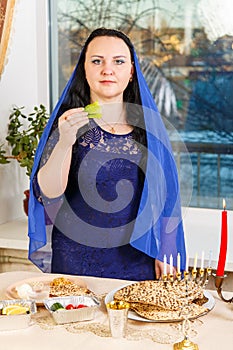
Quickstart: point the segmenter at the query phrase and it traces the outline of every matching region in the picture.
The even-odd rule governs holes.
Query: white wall
[[[190,266],[193,263],[195,254],[198,253],[198,261],[200,265],[201,254],[203,250],[205,253],[205,261],[207,265],[209,258],[209,251],[212,250],[212,267],[215,268],[217,267],[220,246],[221,234],[221,210],[213,209],[187,208],[183,208],[183,215],[184,229],[186,237],[186,242],[188,253],[190,257]],[[228,211],[228,245],[226,263],[226,271],[233,271],[233,234],[233,211]]]
[[[43,103],[48,109],[48,39],[47,0],[16,0],[16,6],[14,14],[13,24],[7,57],[8,61],[6,65],[0,80],[0,116],[1,120],[0,127],[0,143],[4,143],[9,114],[13,105],[22,106],[26,107],[25,112],[31,112],[34,106]],[[11,165],[0,165],[0,224],[24,215],[22,205],[23,193],[24,189],[28,188],[28,178],[25,174],[25,170],[19,167],[18,163],[13,161]]]

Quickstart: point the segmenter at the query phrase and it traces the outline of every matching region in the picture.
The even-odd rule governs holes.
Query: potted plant
[[[30,177],[33,165],[36,149],[40,138],[43,132],[44,128],[47,123],[49,117],[45,106],[41,104],[40,106],[35,106],[33,111],[27,115],[24,114],[23,111],[25,107],[13,107],[12,111],[9,117],[8,131],[5,139],[10,147],[10,154],[7,153],[5,144],[0,144],[0,164],[7,164],[11,162],[11,160],[16,160],[20,166],[26,168],[26,174]],[[27,190],[24,192],[27,198],[24,201],[24,209],[27,214],[27,205],[29,193],[29,190]]]

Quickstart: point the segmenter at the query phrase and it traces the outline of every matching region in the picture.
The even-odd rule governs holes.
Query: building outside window
[[[109,0],[50,0],[51,46],[51,104],[54,106],[68,79],[76,63],[85,39],[92,30],[101,26],[110,27],[124,31],[131,39],[135,47],[146,79],[169,133],[177,164],[180,181],[182,205],[191,207],[221,209],[224,197],[228,209],[233,209],[233,64],[233,22],[231,18],[233,7],[232,0],[130,0],[126,2],[122,0],[113,1]]]

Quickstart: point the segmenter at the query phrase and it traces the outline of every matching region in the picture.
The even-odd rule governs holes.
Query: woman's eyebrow
[[[124,55],[117,55],[112,57],[115,59],[118,58],[126,58],[126,56]],[[98,54],[90,56],[93,58],[94,57],[100,58],[104,58],[104,56],[100,55],[96,55]]]
[[[95,54],[97,55],[93,55],[90,57],[94,57],[103,58],[103,56],[99,55]]]
[[[126,56],[124,55],[118,55],[116,56],[112,57],[114,58],[126,58]]]

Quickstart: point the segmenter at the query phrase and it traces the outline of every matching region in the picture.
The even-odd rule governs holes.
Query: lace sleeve
[[[59,138],[59,133],[57,125],[57,121],[55,126],[54,124],[51,132],[44,149],[40,161],[39,166],[32,180],[34,194],[38,201],[42,202],[43,201],[47,202],[47,199],[43,194],[38,183],[37,175],[40,168],[44,166],[48,160]]]
[[[40,162],[39,167],[32,181],[34,194],[38,201],[44,206],[46,218],[46,223],[48,224],[52,222],[54,222],[54,220],[59,209],[63,202],[63,195],[60,196],[55,198],[49,198],[44,195],[40,188],[38,181],[37,175],[40,168],[45,165],[49,158],[59,138],[59,132],[57,127],[54,127],[49,137],[44,149]]]
[[[52,130],[45,146],[40,162],[39,168],[40,168],[45,165],[49,158],[53,150],[59,139],[59,131],[57,123],[57,121],[53,126]]]

